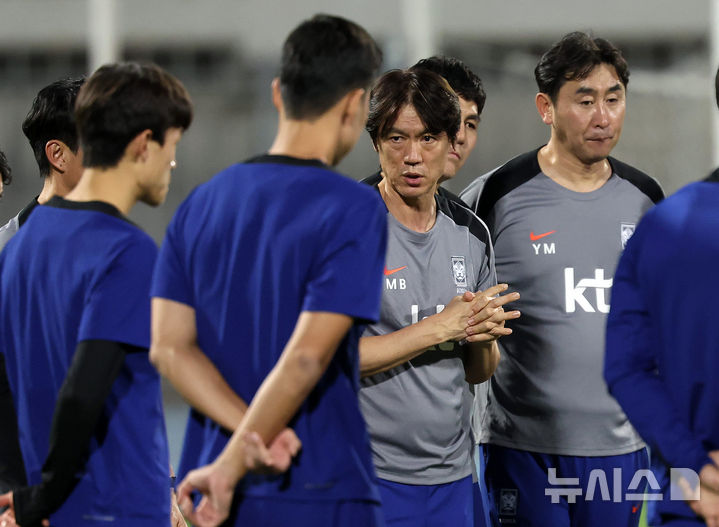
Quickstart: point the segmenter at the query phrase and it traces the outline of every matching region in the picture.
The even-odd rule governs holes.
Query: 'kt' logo
[[[572,313],[576,311],[577,304],[586,312],[593,313],[597,311],[608,314],[610,306],[606,303],[605,290],[611,288],[613,282],[612,278],[604,278],[604,269],[595,269],[595,274],[594,278],[588,278],[580,279],[575,286],[574,275],[574,268],[564,268],[565,280],[565,307],[567,313]],[[597,309],[596,310],[583,294],[587,288],[595,288]]]

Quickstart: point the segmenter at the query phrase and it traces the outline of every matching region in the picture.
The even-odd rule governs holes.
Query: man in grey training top
[[[466,382],[479,383],[491,376],[500,358],[495,339],[512,331],[504,327],[505,320],[519,316],[517,312],[504,312],[501,306],[517,295],[491,298],[507,286],[496,286],[493,258],[487,228],[464,207],[435,193],[460,123],[460,110],[457,97],[443,78],[429,70],[393,70],[381,77],[372,91],[367,129],[380,158],[381,178],[375,185],[387,208],[388,242],[380,322],[369,326],[360,342],[361,408],[368,425],[386,525],[472,526],[473,522],[470,406],[466,404]]]
[[[636,472],[649,466],[645,446],[607,389],[602,377],[604,332],[614,269],[623,247],[643,213],[663,196],[659,185],[647,175],[608,156],[620,137],[625,112],[628,69],[621,52],[606,40],[577,32],[566,35],[542,56],[534,72],[539,89],[535,102],[541,118],[552,130],[548,144],[521,155],[472,183],[461,196],[488,226],[494,246],[498,279],[521,292],[523,300],[517,306],[524,315],[513,327],[514,332],[500,343],[503,359],[491,381],[481,437],[487,452],[486,478],[495,524],[529,526],[630,526],[638,524],[640,504],[623,499]]]

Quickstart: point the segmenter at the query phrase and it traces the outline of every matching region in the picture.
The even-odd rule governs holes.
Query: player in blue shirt
[[[188,94],[178,80],[156,66],[129,64],[103,65],[82,87],[75,107],[85,169],[78,185],[64,198],[56,197],[37,208],[0,254],[0,352],[4,358],[20,429],[20,442],[29,485],[0,496],[0,506],[10,506],[1,519],[29,527],[48,517],[53,527],[111,525],[156,526],[170,524],[169,464],[159,378],[148,358],[150,319],[149,286],[157,249],[152,239],[125,217],[137,200],[156,206],[165,199],[179,137],[192,121],[192,107]]]
[[[177,211],[166,233],[153,280],[152,360],[192,405],[179,472],[181,476],[199,465],[213,464],[187,474],[178,494],[183,511],[196,526],[216,525],[231,513],[226,525],[334,525],[371,527],[382,523],[366,427],[358,408],[358,340],[365,322],[378,319],[386,239],[385,210],[376,192],[331,170],[356,143],[367,117],[369,87],[382,59],[374,40],[358,25],[338,17],[319,15],[297,26],[284,44],[280,77],[272,83],[272,99],[279,112],[278,133],[268,153],[228,168],[193,191]],[[284,474],[246,476],[248,451],[266,453],[272,469],[286,469],[298,447],[298,437],[303,447]],[[194,488],[206,495],[195,510],[189,495]]]
[[[82,165],[74,115],[74,105],[84,78],[58,80],[42,88],[35,98],[22,126],[37,161],[40,174],[43,178],[43,187],[40,193],[14,217],[0,228],[0,250],[25,222],[38,203],[45,203],[54,195],[64,196],[75,186],[82,173]],[[9,418],[0,429],[0,493],[6,492],[17,486],[23,486],[27,484],[23,462],[19,444],[11,392],[8,388],[0,389],[0,415],[5,415]],[[5,378],[4,362],[0,353],[0,379]],[[4,164],[4,156],[0,156],[0,165]],[[6,173],[0,166],[0,172]]]
[[[717,349],[719,326],[713,303],[705,301],[719,292],[719,240],[716,235],[719,225],[719,170],[715,170],[706,180],[687,185],[648,212],[629,241],[616,270],[607,329],[605,368],[604,372],[610,391],[619,402],[634,426],[652,449],[652,469],[661,488],[662,499],[648,502],[648,519],[651,526],[684,527],[706,525],[719,526],[719,356]],[[672,493],[671,469],[690,469],[699,475],[701,485],[700,500],[684,502],[675,488]],[[719,104],[719,72],[716,95]],[[646,491],[656,495],[656,489]]]

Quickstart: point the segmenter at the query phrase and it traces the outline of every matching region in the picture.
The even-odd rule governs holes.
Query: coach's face
[[[399,195],[406,199],[410,199],[428,195],[433,196],[447,161],[450,143],[446,133],[430,133],[412,105],[404,105],[400,111],[394,124],[388,128],[378,142],[377,147],[382,172],[388,183]]]
[[[619,140],[625,115],[626,105],[626,96],[625,87],[619,78],[613,66],[603,63],[594,68],[585,79],[567,81],[561,87],[554,103],[549,103],[550,109],[542,119],[552,127],[552,138],[563,151],[584,164],[591,164],[605,160]]]

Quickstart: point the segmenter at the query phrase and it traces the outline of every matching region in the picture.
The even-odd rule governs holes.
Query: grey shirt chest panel
[[[514,306],[522,312],[522,317],[512,323],[513,335],[500,339],[502,360],[490,383],[481,441],[534,451],[567,455],[614,455],[638,450],[643,444],[616,402],[609,394],[602,377],[604,350],[604,332],[614,271],[623,246],[622,241],[653,202],[634,185],[614,175],[599,190],[589,193],[577,193],[560,186],[541,173],[497,200],[489,219],[494,244],[498,279],[521,293],[522,297]]]
[[[410,484],[439,484],[457,480],[470,474],[472,440],[470,430],[471,399],[468,404],[461,349],[453,343],[445,343],[393,369],[362,380],[360,403],[370,434],[374,461],[379,477],[393,481]],[[484,289],[496,281],[486,244],[473,236],[468,228],[457,224],[442,213],[438,213],[436,225],[427,233],[417,233],[406,228],[388,214],[389,237],[380,322],[367,327],[365,336],[380,335],[396,331],[435,313],[459,293]]]

